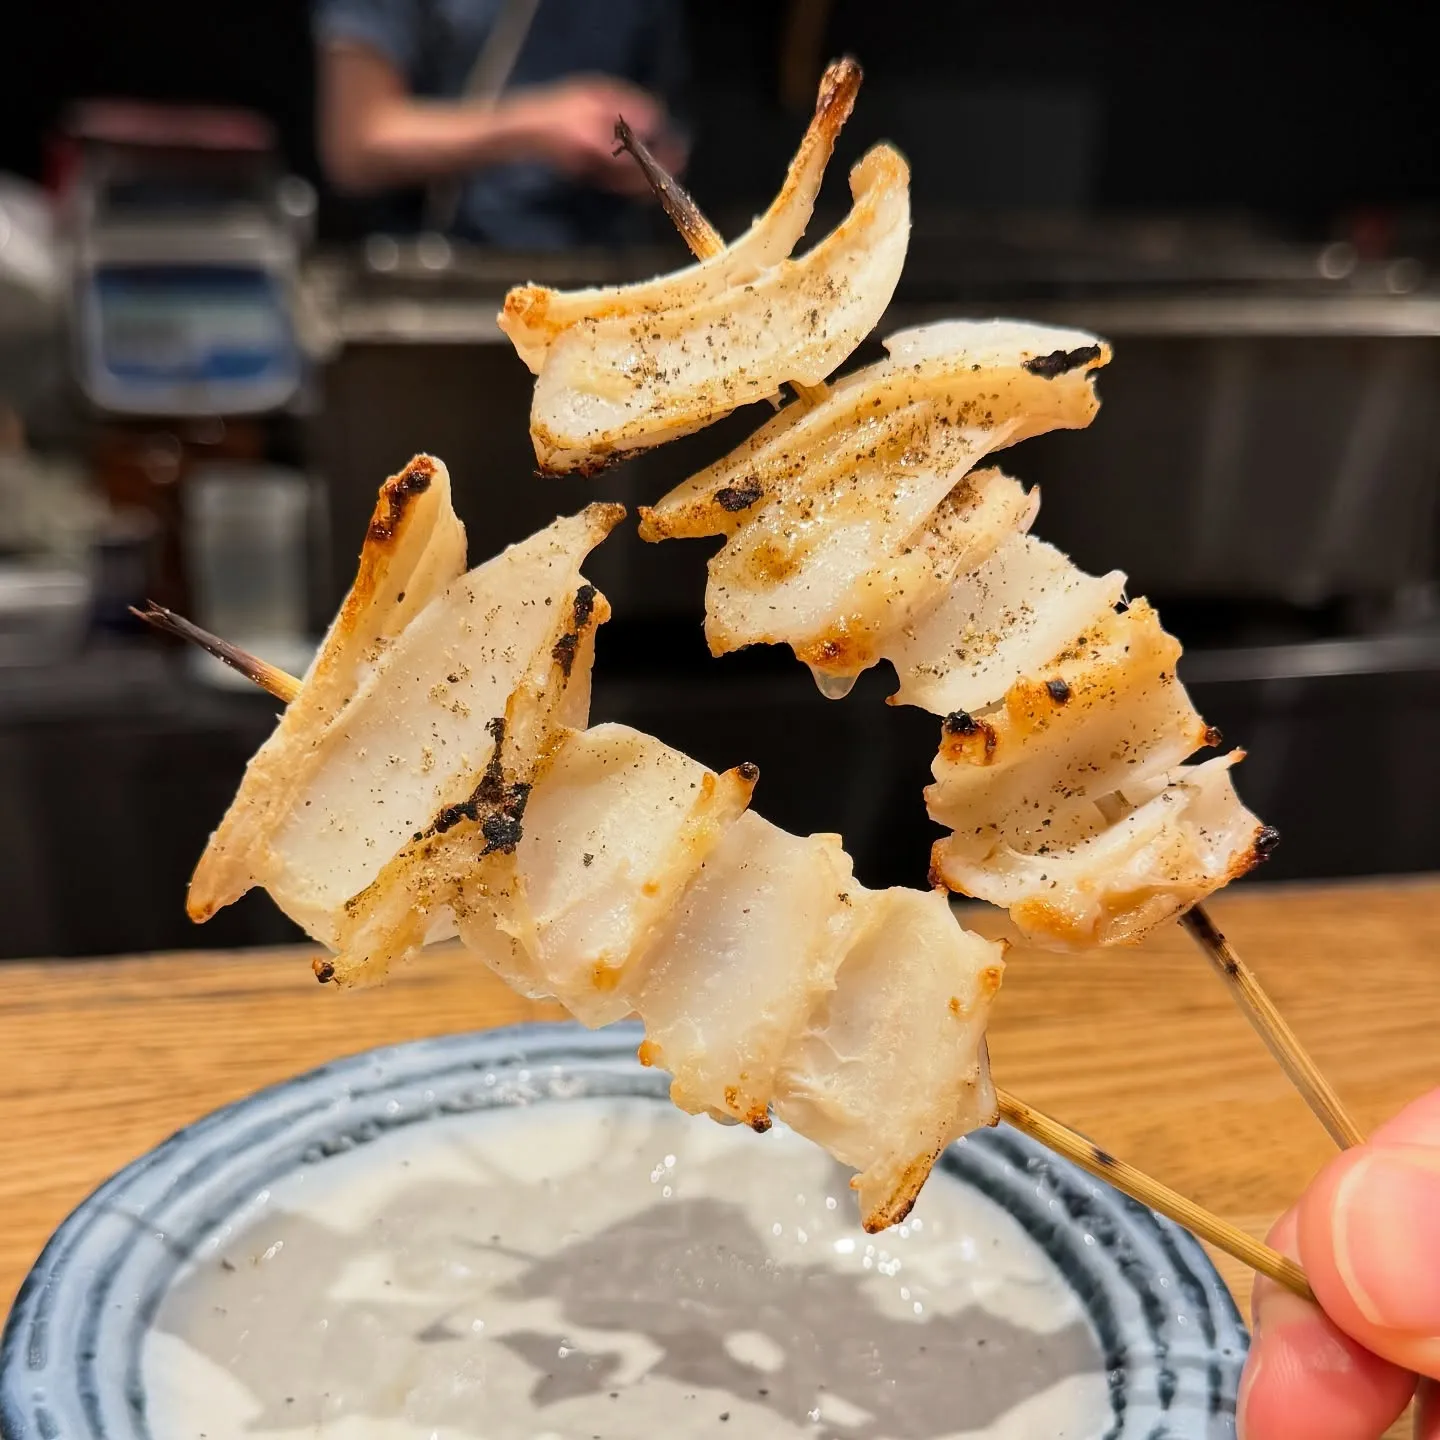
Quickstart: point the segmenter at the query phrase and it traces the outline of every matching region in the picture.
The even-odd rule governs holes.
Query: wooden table
[[[456,953],[429,955],[382,989],[347,994],[314,984],[304,952],[292,950],[0,964],[0,1307],[4,1309],[50,1231],[97,1182],[189,1121],[254,1089],[345,1054],[404,1039],[553,1016],[553,1010],[522,1000]],[[1006,1086],[1258,1236],[1334,1151],[1188,938],[1171,925],[1140,949],[1064,957],[1014,948],[990,1036],[995,1073]],[[1440,1051],[1432,1028],[1440,1015],[1440,879],[1318,886],[1247,886],[1216,899],[1213,914],[1263,980],[1362,1125],[1368,1128],[1440,1080]],[[1216,1261],[1243,1308],[1248,1304],[1251,1275],[1225,1256]],[[993,934],[1005,932],[995,911],[966,909],[965,922]]]

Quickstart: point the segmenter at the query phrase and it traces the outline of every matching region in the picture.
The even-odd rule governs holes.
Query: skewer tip
[[[622,116],[617,116],[614,133],[617,144],[614,154],[628,153],[639,167],[651,189],[691,251],[699,259],[709,258],[724,249],[724,241],[680,183],[666,171],[645,143]]]
[[[276,698],[288,704],[299,694],[301,681],[244,650],[214,635],[167,608],[147,599],[143,608],[130,606],[130,613],[160,631],[197,646],[221,661]]]

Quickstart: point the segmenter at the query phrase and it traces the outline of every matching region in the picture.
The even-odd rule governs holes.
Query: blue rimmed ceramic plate
[[[60,1227],[21,1291],[0,1347],[0,1433],[8,1440],[222,1440],[256,1435],[496,1440],[848,1437],[866,1440],[1210,1440],[1234,1434],[1234,1400],[1247,1338],[1227,1291],[1190,1236],[1002,1127],[951,1147],[906,1224],[876,1237],[861,1231],[845,1177],[822,1153],[777,1126],[765,1138],[679,1115],[665,1101],[665,1078],[635,1063],[636,1030],[538,1026],[425,1041],[353,1057],[259,1094],[193,1125],[106,1183]]]

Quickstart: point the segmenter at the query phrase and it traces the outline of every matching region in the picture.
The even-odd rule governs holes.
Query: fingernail
[[[1425,1147],[1396,1145],[1377,1148],[1358,1161],[1337,1185],[1333,1220],[1336,1269],[1357,1307],[1369,1323],[1386,1329],[1425,1334],[1440,1334],[1440,1151]]]

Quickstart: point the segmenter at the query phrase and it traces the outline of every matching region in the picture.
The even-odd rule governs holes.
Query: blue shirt
[[[548,83],[581,73],[602,74],[635,82],[673,105],[684,70],[683,7],[679,0],[541,0],[505,88]],[[541,163],[511,163],[489,167],[463,181],[454,229],[459,235],[505,248],[554,250],[580,245],[615,245],[633,236],[638,218],[635,202],[577,184]],[[313,0],[316,42],[355,41],[378,51],[392,63],[418,98],[459,98],[502,6],[502,0]]]

